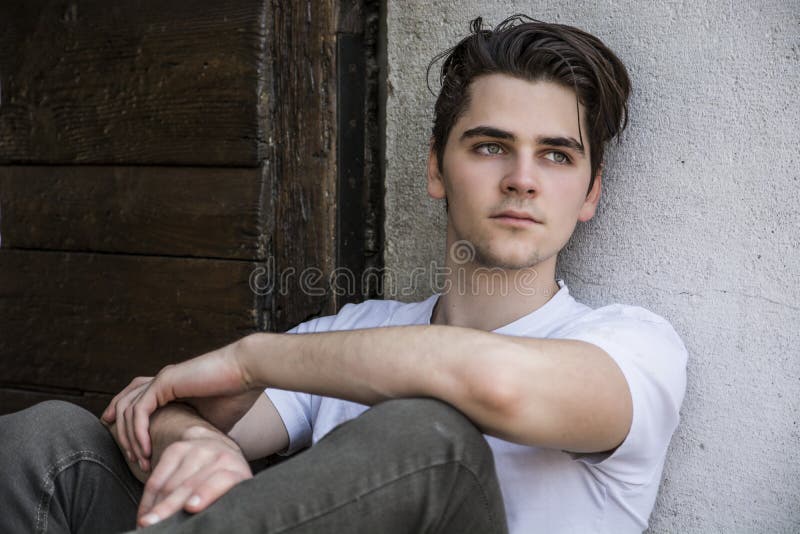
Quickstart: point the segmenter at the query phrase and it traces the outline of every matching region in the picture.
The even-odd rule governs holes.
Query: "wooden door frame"
[[[383,155],[384,3],[380,1],[326,0],[288,3],[280,0],[192,1],[192,5],[140,4],[139,21],[113,14],[126,8],[123,2],[106,11],[99,0],[78,0],[61,13],[53,2],[34,0],[0,7],[0,88],[0,234],[0,371],[0,413],[14,410],[46,398],[68,398],[97,412],[133,373],[145,374],[164,363],[210,349],[232,336],[260,330],[283,331],[309,318],[334,313],[345,303],[381,296],[383,233]],[[84,100],[78,82],[89,80],[96,91],[85,95],[98,112],[90,122],[77,115]],[[273,291],[261,292],[248,283],[259,270],[271,275]],[[147,311],[150,302],[171,308],[142,322],[128,317]],[[313,292],[304,291],[298,276],[310,270],[320,273]],[[356,286],[343,288],[330,282],[337,272],[349,273]],[[203,50],[192,48],[193,17],[198,18]],[[149,83],[166,105],[146,108]],[[92,17],[116,30],[99,37],[102,26],[80,24]],[[116,100],[103,101],[103,84],[120,94]],[[186,100],[186,88],[197,86],[198,103]],[[296,273],[285,287],[277,286],[282,274]],[[163,121],[154,121],[152,109],[164,109]],[[171,326],[158,327],[164,321],[177,321],[174,335]],[[88,355],[99,338],[102,351]],[[70,360],[57,360],[66,346]],[[205,121],[203,106],[215,115]],[[185,344],[168,336],[184,336]]]

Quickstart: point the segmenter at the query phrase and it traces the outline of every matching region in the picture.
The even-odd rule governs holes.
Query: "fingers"
[[[152,451],[149,431],[150,417],[158,407],[165,405],[171,398],[159,403],[159,394],[162,389],[161,384],[164,380],[164,373],[173,365],[168,365],[159,372],[157,376],[142,384],[136,389],[132,389],[127,398],[131,401],[124,407],[125,430],[126,436],[136,460],[143,471],[148,471],[150,467],[149,460]]]
[[[146,484],[137,515],[140,526],[147,526],[170,516],[181,509],[194,513],[201,511],[241,481],[253,477],[249,467],[239,452],[233,451],[229,446],[214,440],[199,440],[175,443],[166,449],[161,460]]]
[[[133,445],[130,436],[132,435],[128,430],[130,417],[128,411],[132,403],[139,394],[141,389],[147,387],[147,383],[145,382],[132,389],[128,388],[118,395],[114,404],[115,417],[117,440],[120,447],[124,452],[130,462],[136,462],[139,458],[133,454],[132,449]]]
[[[187,500],[192,496],[192,488],[185,486],[179,486],[176,490],[156,505],[153,509],[143,516],[138,519],[139,526],[146,527],[173,515],[177,511],[182,509]]]
[[[115,421],[117,412],[116,407],[117,402],[123,397],[125,397],[131,390],[136,389],[142,384],[150,381],[153,377],[137,377],[130,381],[132,382],[113,398],[101,416],[102,420],[109,424]]]
[[[230,490],[235,485],[247,479],[252,478],[252,474],[230,470],[215,471],[211,476],[206,477],[202,481],[195,489],[192,496],[188,499],[184,507],[189,513],[196,513],[203,510]]]
[[[139,519],[140,526],[149,526],[170,516],[182,509],[192,513],[197,513],[205,509],[237,484],[251,477],[239,471],[219,469],[214,466],[208,466],[177,487],[174,491],[160,501]]]
[[[137,377],[121,392],[115,397],[102,415],[104,421],[116,422],[118,431],[118,443],[127,456],[129,462],[138,463],[140,470],[147,472],[150,468],[149,458],[152,452],[151,441],[149,431],[150,416],[158,407],[167,403],[172,397],[166,398],[161,390],[165,388],[160,385],[164,381],[164,373],[174,365],[168,365],[162,369],[156,377]]]
[[[159,495],[165,486],[182,464],[188,447],[187,443],[174,443],[167,448],[162,455],[160,460],[145,484],[137,515],[140,517],[149,511],[156,503]]]
[[[134,402],[132,410],[133,414],[131,420],[133,436],[142,456],[146,458],[151,455],[151,444],[148,430],[150,417],[158,408],[167,404],[177,398],[173,389],[173,376],[176,365],[170,364],[160,370],[157,376],[153,378],[141,392]]]
[[[210,447],[192,445],[190,441],[173,443],[165,450],[162,459],[158,464],[156,469],[147,481],[140,505],[140,510],[143,514],[177,490],[181,485],[185,485],[190,478],[199,474],[205,477],[214,469],[224,465],[235,464],[235,460],[226,455],[221,454],[217,449],[218,445]]]
[[[129,422],[130,426],[130,434],[139,458],[149,458],[151,453],[151,443],[148,429],[150,417],[156,409],[174,399],[174,397],[165,398],[162,393],[162,389],[163,374],[167,368],[160,372],[158,376],[148,383],[135,400],[131,408],[132,415]]]
[[[147,418],[144,433],[145,437],[143,438],[135,431],[135,422],[137,406],[142,396],[149,388],[152,382],[141,386],[131,394],[131,400],[124,409],[123,415],[124,425],[124,432],[132,452],[142,471],[149,471],[149,466],[147,460],[150,455],[149,422],[149,415]]]

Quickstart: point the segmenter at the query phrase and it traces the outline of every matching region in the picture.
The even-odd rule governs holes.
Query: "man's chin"
[[[523,255],[512,253],[502,254],[494,252],[485,252],[477,250],[475,256],[475,263],[482,267],[489,268],[499,268],[505,270],[518,270],[535,268],[541,261],[540,255],[535,252],[527,255]]]

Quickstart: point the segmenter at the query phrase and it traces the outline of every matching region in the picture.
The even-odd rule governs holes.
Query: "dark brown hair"
[[[428,66],[428,74],[437,61],[444,59],[440,74],[441,89],[436,101],[432,137],[439,168],[441,172],[445,147],[450,131],[469,104],[469,86],[476,77],[487,74],[500,73],[531,81],[552,81],[574,90],[579,103],[584,106],[591,161],[590,188],[603,160],[605,144],[624,130],[627,123],[627,101],[631,88],[630,80],[625,67],[618,57],[597,38],[577,28],[565,25],[545,23],[520,14],[505,19],[492,30],[484,28],[482,18],[478,17],[470,23],[471,33],[452,48],[437,55]],[[580,143],[584,142],[579,122]]]

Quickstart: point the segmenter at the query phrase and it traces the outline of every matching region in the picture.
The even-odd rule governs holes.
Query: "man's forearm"
[[[150,431],[153,448],[152,456],[154,463],[158,461],[164,450],[173,443],[187,438],[197,428],[218,435],[222,439],[230,440],[224,434],[203,418],[190,406],[180,403],[174,403],[163,407],[154,413],[151,417]]]
[[[312,393],[345,399],[370,406],[387,399],[418,396],[439,398],[451,404],[463,412],[482,428],[500,433],[498,414],[505,409],[504,385],[501,381],[499,354],[519,351],[518,347],[499,336],[465,328],[428,326],[414,326],[296,335],[256,334],[242,340],[245,368],[251,371],[253,384]]]
[[[190,437],[192,433],[202,432],[208,435],[217,435],[231,444],[235,443],[196,413],[194,409],[182,403],[172,403],[161,408],[152,415],[150,421],[150,434],[152,442],[152,455],[150,461],[150,471],[143,471],[137,463],[126,460],[133,474],[142,482],[146,482],[153,468],[158,462],[164,450],[173,443]],[[115,423],[109,427],[116,440],[118,429]]]
[[[501,335],[468,328],[422,325],[294,335],[284,334],[255,334],[244,339],[238,352],[252,387],[267,386],[339,398],[370,405],[392,398],[423,396],[438,398],[458,408],[484,432],[514,442],[566,449],[578,452],[595,452],[616,446],[625,436],[630,423],[629,395],[624,377],[609,356],[597,347],[579,341],[534,339]]]
[[[460,388],[472,381],[471,373],[475,372],[474,363],[485,358],[476,357],[479,352],[485,354],[488,360],[497,349],[497,343],[485,338],[485,333],[462,328],[418,326],[355,330],[312,334],[289,335],[256,334],[244,339],[245,351],[248,355],[247,369],[252,370],[254,382],[269,386],[290,389],[295,387],[312,388],[319,394],[343,398],[369,405],[392,398],[416,396],[463,396],[464,392],[447,391],[452,388]],[[468,392],[473,397],[486,393],[494,399],[497,390],[494,386]],[[484,373],[475,385],[485,384],[490,377]],[[465,346],[464,336],[471,338]]]

